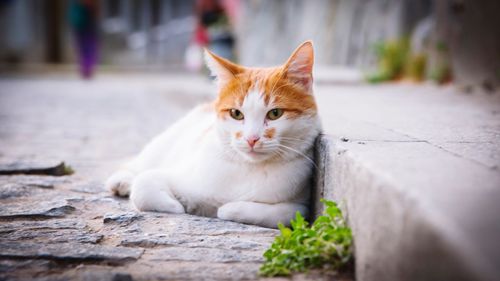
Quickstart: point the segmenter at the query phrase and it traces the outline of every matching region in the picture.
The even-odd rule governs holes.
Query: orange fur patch
[[[263,97],[266,104],[270,104],[274,108],[280,108],[284,110],[286,118],[295,118],[303,114],[312,115],[316,114],[317,109],[314,97],[301,86],[286,78],[283,67],[278,67],[274,68],[246,68],[243,72],[236,75],[221,88],[219,95],[215,102],[215,108],[219,117],[225,118],[231,108],[239,108],[250,90],[258,86],[258,91],[263,93]]]
[[[317,110],[315,101],[311,91],[312,75],[312,70],[314,59],[313,45],[311,41],[306,41],[297,48],[283,66],[270,68],[248,68],[237,65],[213,54],[207,51],[209,66],[218,75],[220,92],[215,103],[215,108],[219,117],[226,118],[230,109],[234,108],[239,109],[250,90],[256,89],[258,92],[262,93],[265,104],[271,107],[284,109],[285,118],[295,118],[301,115],[312,115],[316,114]]]
[[[235,133],[236,140],[237,139],[241,139],[242,135],[242,132],[239,131]]]
[[[266,129],[264,133],[264,137],[269,138],[267,139],[272,139],[274,136],[276,132],[276,129],[274,128],[268,128],[270,129]]]

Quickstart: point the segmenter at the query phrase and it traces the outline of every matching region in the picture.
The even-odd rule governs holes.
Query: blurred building
[[[173,66],[182,64],[184,51],[190,40],[194,29],[194,0],[170,0],[166,1],[156,0],[98,0],[100,35],[100,60],[102,64],[129,66],[145,66],[152,67]],[[70,1],[58,0],[9,0],[0,2],[0,62],[17,63],[75,63],[74,45],[68,15]]]
[[[317,64],[336,65],[342,65],[356,67],[365,67],[374,64],[374,53],[371,49],[374,43],[385,40],[399,37],[410,33],[417,23],[431,13],[431,0],[412,1],[394,0],[379,0],[375,1],[353,0],[311,0],[307,1],[295,0],[277,1],[251,0],[243,2],[242,19],[239,26],[240,54],[243,63],[272,64],[280,63],[299,44],[305,40],[312,39],[315,44]]]
[[[380,42],[408,38],[414,53],[426,53],[428,73],[439,72],[448,67],[454,81],[468,85],[481,85],[487,90],[500,87],[500,16],[500,0],[377,0],[373,1],[357,0],[278,0],[274,1],[256,0],[242,1],[241,20],[238,25],[238,38],[240,59],[243,64],[256,65],[271,65],[281,63],[294,48],[301,42],[308,39],[314,39],[317,65],[340,65],[366,70],[374,68],[377,64],[374,46]]]
[[[425,53],[429,72],[443,68],[451,72],[455,81],[467,84],[479,84],[489,89],[500,86],[500,16],[500,0],[370,0],[219,0],[228,3],[237,2],[237,20],[233,22],[236,32],[237,59],[245,65],[274,65],[283,62],[292,50],[302,41],[312,39],[315,43],[317,65],[329,66],[337,65],[366,70],[373,69],[377,64],[374,47],[379,42],[409,38],[413,52]],[[183,64],[185,50],[191,41],[196,27],[195,0],[99,0],[101,40],[101,64],[152,68],[177,67]],[[67,17],[68,1],[60,0],[0,0],[0,63],[74,63],[75,59]]]

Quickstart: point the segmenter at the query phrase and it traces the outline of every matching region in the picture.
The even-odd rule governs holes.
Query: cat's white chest
[[[303,165],[301,161],[288,163],[268,165],[250,165],[243,163],[235,163],[223,158],[216,152],[206,149],[200,151],[180,168],[172,176],[174,192],[185,205],[188,212],[213,216],[217,208],[229,202],[242,201],[251,201],[269,203],[276,203],[293,198],[307,183],[303,180],[308,176],[289,172],[294,170],[294,165]]]

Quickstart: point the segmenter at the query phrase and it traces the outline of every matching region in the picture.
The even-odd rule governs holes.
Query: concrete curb
[[[388,176],[368,163],[328,135],[321,135],[316,142],[316,153],[317,169],[313,198],[316,203],[320,197],[338,202],[345,214],[354,234],[357,280],[495,280],[499,275],[498,269],[489,261],[484,259],[479,251],[474,246],[474,241],[470,241],[460,235],[461,231],[453,228],[446,217],[426,204],[417,194],[413,194]],[[321,213],[321,206],[315,205],[315,214]]]

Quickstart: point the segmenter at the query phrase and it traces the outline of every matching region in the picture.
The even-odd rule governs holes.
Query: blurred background
[[[256,280],[259,265],[254,245],[267,245],[257,231],[242,235],[234,227],[182,216],[164,225],[156,214],[127,215],[134,211],[127,201],[112,198],[102,185],[108,176],[152,139],[198,104],[213,100],[216,90],[203,64],[202,48],[247,66],[281,65],[302,41],[313,40],[315,49],[315,98],[325,134],[317,144],[316,195],[347,204],[348,221],[354,232],[357,280],[498,280],[500,275],[500,0],[0,0],[0,280]],[[117,266],[115,252],[148,248],[138,261]],[[67,233],[57,222],[62,217],[47,217],[54,210],[76,210],[64,215],[72,225],[83,225]],[[69,167],[61,179],[50,174],[32,175],[64,163]],[[125,214],[123,224],[106,223],[103,214]],[[87,244],[102,248],[103,260],[98,260]],[[171,241],[203,241],[212,245]],[[193,236],[178,240],[178,232]]]
[[[500,2],[495,0],[424,0],[420,1],[398,0],[312,0],[308,1],[292,0],[265,1],[261,0],[107,0],[87,1],[1,0],[0,5],[0,63],[2,72],[23,71],[43,66],[65,66],[79,64],[82,76],[89,76],[94,64],[104,69],[198,71],[202,67],[201,47],[208,47],[223,56],[247,65],[273,65],[282,63],[293,49],[304,40],[314,39],[318,69],[330,67],[361,70],[364,79],[373,82],[404,79],[414,81],[432,80],[438,83],[457,82],[467,87],[478,86],[491,92],[500,82],[500,19],[497,15],[500,10]]]

